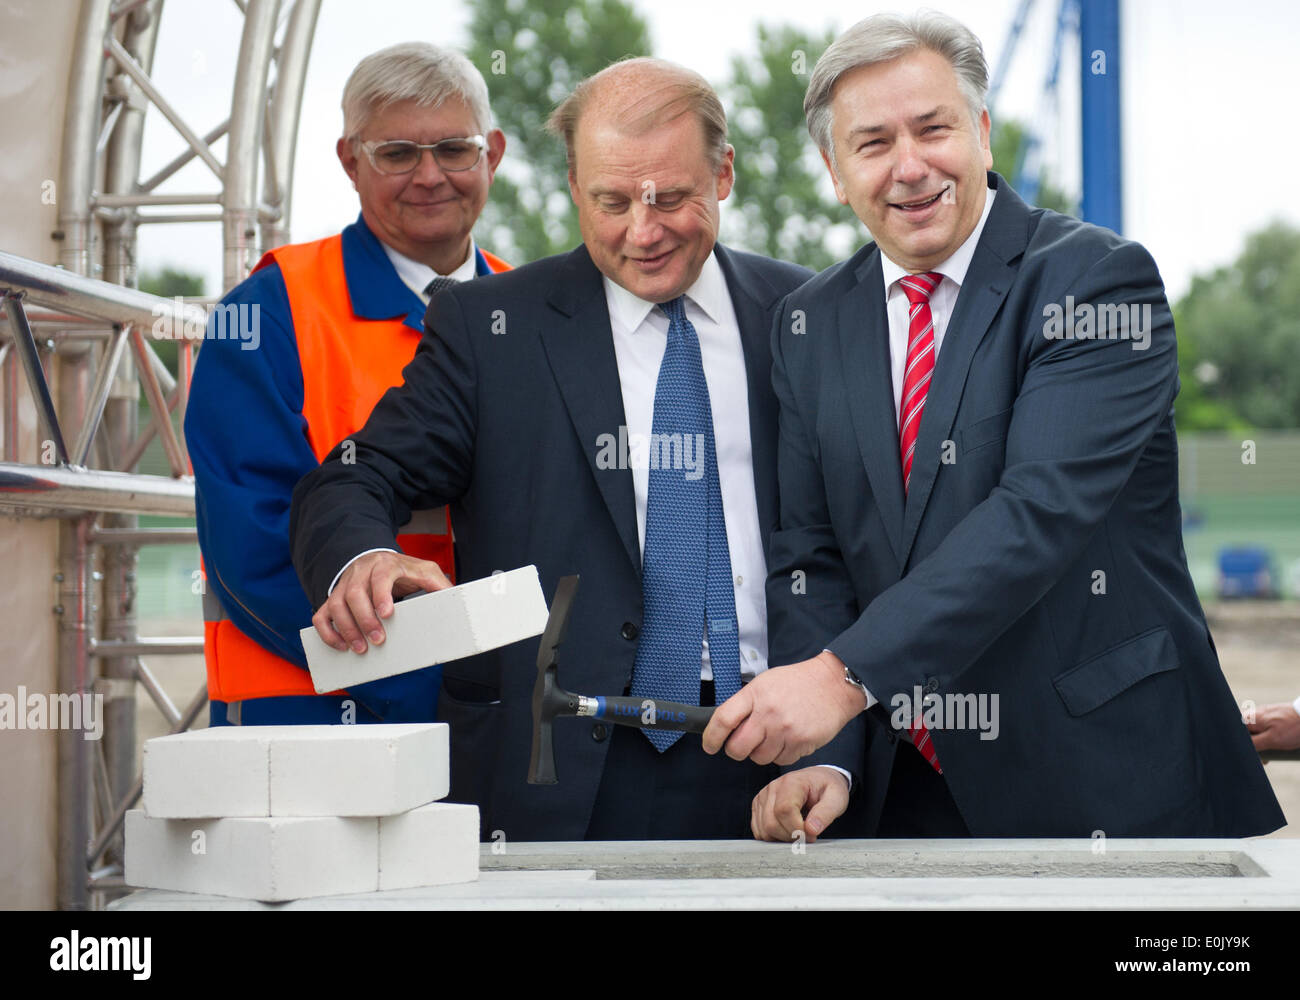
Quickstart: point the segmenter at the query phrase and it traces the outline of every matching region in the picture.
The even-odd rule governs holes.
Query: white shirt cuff
[[[375,552],[387,551],[392,552],[398,551],[387,547],[379,547],[366,550],[356,555],[343,566],[338,572],[331,583],[327,591],[327,598],[331,594],[339,579],[345,570],[363,556]]]
[[[819,764],[814,766],[831,768],[833,770],[843,775],[848,783],[850,792],[851,794],[853,781],[851,774],[847,770],[836,765],[828,764]]]
[[[1298,714],[1300,714],[1300,697],[1297,697],[1293,703],[1293,707]]]

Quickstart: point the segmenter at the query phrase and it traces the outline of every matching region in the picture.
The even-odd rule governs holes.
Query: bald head
[[[695,114],[701,127],[706,155],[714,170],[720,166],[727,149],[727,127],[725,111],[715,91],[700,74],[668,61],[647,57],[619,61],[581,82],[569,97],[557,107],[548,120],[547,128],[565,142],[570,173],[575,169],[576,134],[581,126],[615,130],[630,136],[638,136],[665,125],[686,114]]]

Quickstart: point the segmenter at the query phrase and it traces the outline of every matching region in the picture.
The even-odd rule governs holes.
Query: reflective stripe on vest
[[[255,271],[274,261],[279,267],[285,284],[301,364],[304,393],[303,411],[309,443],[319,462],[338,443],[363,426],[371,410],[386,390],[402,383],[402,370],[412,358],[423,334],[403,323],[404,316],[389,320],[368,320],[354,316],[347,288],[341,234],[314,242],[283,246],[265,254]],[[234,625],[205,587],[205,655],[210,699],[231,702],[252,698],[316,694],[307,670],[266,650]],[[451,529],[447,509],[417,512],[397,540],[402,552],[435,562],[455,581]],[[509,269],[501,259],[483,252],[492,272]]]

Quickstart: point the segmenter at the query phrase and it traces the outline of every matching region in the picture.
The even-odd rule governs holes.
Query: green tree
[[[166,267],[160,269],[141,271],[138,277],[138,288],[142,291],[168,299],[180,296],[187,298],[202,298],[204,294],[204,280],[201,275]],[[174,376],[177,372],[178,341],[174,340],[151,340],[150,343],[160,359]]]
[[[156,270],[145,270],[140,272],[138,279],[139,290],[167,298],[178,296],[191,297],[202,297],[204,293],[204,280],[202,275],[174,269],[169,266]]]
[[[749,250],[821,270],[845,256],[863,236],[851,212],[831,197],[825,167],[808,135],[802,106],[809,74],[817,60],[836,35],[833,30],[813,35],[792,26],[758,25],[756,55],[732,58],[730,83],[723,88],[729,111],[729,138],[735,148],[736,185],[723,217],[723,227],[729,242]]]
[[[623,57],[651,54],[648,26],[631,5],[620,0],[482,0],[473,4],[468,55],[488,81],[493,111],[508,141],[505,157],[478,225],[483,245],[518,265],[572,248],[582,240],[567,184],[567,164],[563,142],[548,135],[543,125],[554,107],[571,92],[579,81]]]
[[[1178,337],[1180,391],[1175,402],[1175,419],[1179,431],[1235,431],[1248,429],[1250,424],[1233,410],[1229,402],[1212,394],[1219,375],[1217,366],[1201,357],[1195,345],[1188,340],[1184,330],[1188,322],[1186,309],[1176,304],[1173,309]]]
[[[1268,429],[1300,427],[1300,236],[1300,230],[1279,221],[1248,237],[1243,251],[1235,262],[1206,276],[1197,276],[1175,310],[1183,391],[1180,403],[1205,428],[1234,429],[1242,423]]]
[[[993,156],[993,168],[1010,182],[1016,184],[1016,169],[1021,150],[1028,138],[1025,124],[1012,119],[994,122],[990,138],[990,146]],[[1070,215],[1077,215],[1077,207],[1073,199],[1051,182],[1046,170],[1040,175],[1038,196],[1033,200],[1037,206]]]

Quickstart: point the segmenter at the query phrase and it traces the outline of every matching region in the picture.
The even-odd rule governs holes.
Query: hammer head
[[[557,676],[558,650],[563,640],[571,607],[579,582],[577,574],[561,578],[552,601],[546,628],[540,641],[538,660],[538,674],[532,699],[533,731],[528,779],[529,784],[557,784],[553,746],[553,720],[559,715],[574,715],[577,710],[577,698],[559,686]]]

